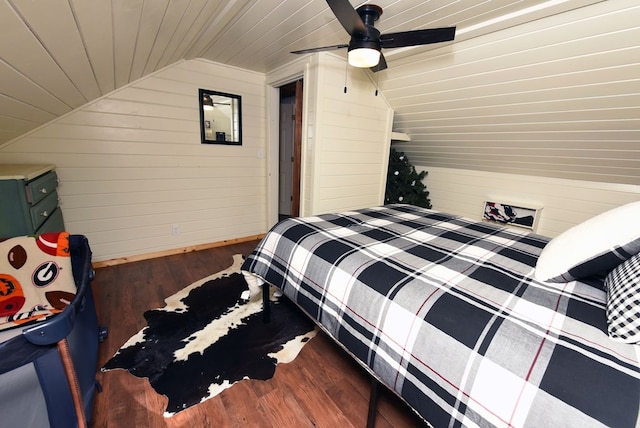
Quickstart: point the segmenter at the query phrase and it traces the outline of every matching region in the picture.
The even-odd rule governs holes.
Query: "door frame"
[[[267,164],[267,197],[266,230],[278,222],[279,189],[278,185],[279,177],[279,118],[280,86],[300,80],[304,81],[301,114],[301,131],[299,197],[299,205],[300,213],[304,213],[304,173],[306,137],[305,131],[307,119],[306,115],[308,98],[307,94],[309,78],[309,66],[310,58],[303,57],[267,75],[267,89],[266,97],[267,107],[267,151],[268,155]]]
[[[293,184],[291,217],[298,217],[300,214],[300,207],[301,177],[302,151],[302,128],[303,106],[303,80],[300,79],[295,82],[295,97],[294,130],[293,153],[294,160],[293,165],[293,175],[292,180]]]
[[[298,217],[300,210],[300,184],[301,162],[302,116],[303,81],[300,79],[280,87],[280,101],[279,112],[287,116],[279,118],[280,133],[279,148],[279,168],[286,168],[286,172],[279,170],[279,218],[282,214],[283,204],[287,205],[285,214],[292,217]]]

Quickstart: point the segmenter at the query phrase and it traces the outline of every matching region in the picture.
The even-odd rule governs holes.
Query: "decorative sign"
[[[483,220],[501,224],[519,226],[534,230],[536,225],[537,215],[539,208],[530,208],[496,202],[486,201],[484,204]]]

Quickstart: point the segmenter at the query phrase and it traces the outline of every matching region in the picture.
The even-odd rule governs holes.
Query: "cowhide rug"
[[[317,334],[314,324],[287,299],[271,297],[271,322],[263,324],[261,294],[246,301],[248,287],[239,269],[243,260],[241,255],[235,255],[233,266],[196,282],[165,300],[166,307],[147,311],[144,315],[148,325],[127,341],[101,370],[126,369],[135,376],[148,378],[152,387],[159,393],[168,396],[166,417],[213,397],[242,379],[271,379],[278,363],[292,362],[305,343]]]

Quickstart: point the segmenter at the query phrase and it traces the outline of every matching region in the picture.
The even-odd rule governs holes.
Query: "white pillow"
[[[556,282],[566,282],[598,274],[606,274],[621,263],[640,252],[640,202],[634,202],[603,213],[569,229],[549,242],[543,250],[537,262],[535,273],[535,278],[541,281]]]

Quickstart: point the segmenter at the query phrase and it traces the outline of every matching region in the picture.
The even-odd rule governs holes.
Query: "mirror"
[[[241,96],[214,91],[199,89],[200,120],[201,132],[201,142],[204,144],[217,144],[238,145],[242,145],[241,106]]]

